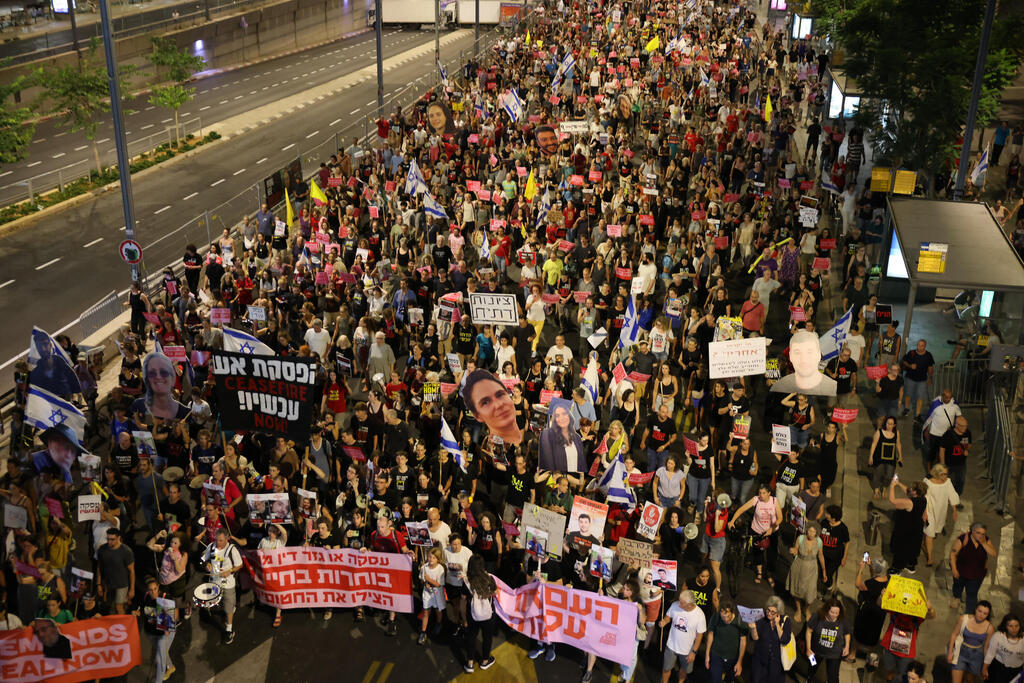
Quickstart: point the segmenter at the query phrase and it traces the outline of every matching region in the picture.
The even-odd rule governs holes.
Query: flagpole
[[[434,0],[435,26],[434,25],[435,42],[435,62],[438,66],[437,78],[437,82],[440,82],[440,54],[439,37],[440,15],[440,0]]]
[[[383,91],[384,93],[383,78],[382,41],[382,0],[375,0],[375,16],[376,64],[377,86],[377,101],[378,117],[382,116],[383,108]]]
[[[954,192],[954,200],[962,200],[967,171],[983,81],[985,66],[996,6],[996,0],[987,0],[986,10],[976,61],[971,96],[959,161]]]

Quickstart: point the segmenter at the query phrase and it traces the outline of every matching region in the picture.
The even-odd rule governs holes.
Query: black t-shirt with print
[[[962,466],[966,465],[966,450],[972,442],[972,435],[969,429],[965,430],[963,435],[957,434],[955,429],[950,428],[942,437],[941,445],[945,450],[945,461],[946,465],[951,467]]]

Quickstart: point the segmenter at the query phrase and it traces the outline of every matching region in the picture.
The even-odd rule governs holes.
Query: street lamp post
[[[985,66],[996,6],[996,0],[988,0],[983,25],[976,62],[970,102],[967,117],[954,191],[954,199],[958,201],[962,199],[967,172],[970,161],[970,155],[974,129],[977,117]]]
[[[120,185],[125,225],[125,237],[129,240],[135,240],[135,225],[133,197],[131,183],[130,159],[128,154],[122,114],[119,75],[109,15],[108,0],[99,0],[101,23],[111,102],[111,108],[118,167],[120,175]],[[132,282],[140,281],[140,264],[129,264]]]

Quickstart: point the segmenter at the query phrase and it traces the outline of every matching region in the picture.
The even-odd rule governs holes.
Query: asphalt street
[[[354,123],[362,121],[375,105],[376,82],[371,78],[344,91],[343,95],[322,100],[243,135],[218,143],[217,148],[133,179],[138,241],[142,244],[148,272],[153,273],[180,258],[187,240],[206,241],[207,229],[178,230],[185,224],[243,191],[250,193],[233,203],[239,208],[213,220],[216,226],[234,224],[244,212],[253,212],[259,207],[252,187],[272,172]],[[0,344],[1,371],[24,353],[33,324],[55,333],[114,289],[120,291],[128,286],[128,267],[118,258],[117,247],[124,235],[120,193],[115,191],[75,206],[23,230],[17,230],[0,238],[0,317],[7,322]],[[288,86],[297,91],[313,83],[312,78],[327,79],[327,63],[350,59],[329,75],[335,78],[373,63],[374,55],[363,36],[353,43],[343,42],[325,51],[343,49],[316,63],[315,59],[322,51],[256,67],[261,78],[279,81],[290,73]],[[217,119],[254,106],[261,90],[247,99],[255,84],[240,72],[234,72],[214,92],[209,79],[199,85],[235,108]],[[423,90],[432,79],[435,67],[431,59],[414,59],[384,74],[385,96],[420,80]],[[441,60],[447,62],[473,46],[472,33],[442,48]],[[410,33],[412,39],[384,50],[387,57],[433,39],[430,32]],[[262,96],[261,105],[284,96],[283,84],[278,91]],[[240,99],[222,93],[227,85],[233,94],[245,90]],[[7,369],[0,390],[9,388]],[[68,334],[79,340],[78,330],[72,326]],[[318,63],[316,75],[305,71]],[[390,40],[405,38],[407,34],[395,34]]]
[[[205,132],[210,130],[212,124],[256,107],[297,93],[373,63],[375,59],[373,32],[368,32],[344,41],[338,41],[306,51],[196,80],[191,84],[196,90],[196,96],[179,111],[179,121],[188,133],[197,131],[201,123]],[[83,174],[96,166],[92,143],[80,132],[73,132],[61,124],[61,119],[53,118],[39,123],[26,159],[0,168],[0,206],[27,198],[27,180],[33,177],[33,192],[49,190],[58,184],[57,169],[64,169],[65,178]],[[150,105],[146,95],[125,102],[126,137],[131,155],[136,155],[168,140],[168,128],[174,125],[174,111]],[[385,58],[433,39],[433,32],[389,30],[383,36]],[[104,166],[116,164],[112,119],[106,115],[95,136]],[[146,143],[151,136],[157,136],[154,142]]]

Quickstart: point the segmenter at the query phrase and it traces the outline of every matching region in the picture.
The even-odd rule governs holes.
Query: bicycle
[[[754,535],[748,524],[742,524],[738,522],[735,526],[726,530],[727,546],[723,562],[723,569],[724,581],[730,595],[734,598],[738,595],[740,575],[745,567],[749,551],[752,547]]]

